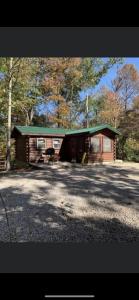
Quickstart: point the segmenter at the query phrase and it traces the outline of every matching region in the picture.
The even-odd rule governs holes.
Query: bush
[[[116,155],[117,159],[124,160],[125,158],[125,154],[124,147],[126,140],[127,139],[123,136],[121,135],[117,138],[116,147]]]
[[[124,148],[125,156],[128,161],[134,161],[139,162],[139,142],[132,138],[128,138],[125,144]]]
[[[121,135],[118,139],[117,142],[116,147],[117,159],[120,159],[130,161],[134,161],[139,162],[139,140],[135,140],[137,139],[131,137],[129,138],[126,137]]]

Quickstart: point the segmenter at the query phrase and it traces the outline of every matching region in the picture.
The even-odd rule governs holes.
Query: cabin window
[[[45,142],[45,138],[37,138],[37,149],[38,149],[42,150],[46,148]]]
[[[107,137],[103,137],[103,152],[112,152],[112,148],[111,139]]]
[[[58,139],[53,139],[53,148],[56,149],[60,149],[61,145],[61,141]]]
[[[100,138],[98,137],[91,137],[91,152],[96,153],[100,152]]]

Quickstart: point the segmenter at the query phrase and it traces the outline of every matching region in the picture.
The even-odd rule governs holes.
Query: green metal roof
[[[101,130],[109,128],[107,129],[109,129],[115,133],[118,134],[120,134],[119,131],[109,125],[105,124],[106,125],[100,125],[95,127],[85,128],[77,130],[68,130],[67,134],[66,132],[67,135],[72,134],[85,133],[89,132],[87,133],[94,133]]]
[[[120,134],[117,130],[109,125],[105,124],[106,125],[95,126],[97,127],[85,128],[73,130],[69,129],[57,128],[48,128],[44,127],[26,126],[15,126],[14,128],[18,130],[22,135],[56,135],[67,135],[83,133],[94,133],[101,130],[105,129],[109,129],[115,133],[116,134]]]
[[[49,128],[43,127],[27,126],[15,126],[15,127],[21,134],[26,135],[39,135],[56,134],[65,135],[66,131],[66,130],[62,128],[63,129],[59,128]]]

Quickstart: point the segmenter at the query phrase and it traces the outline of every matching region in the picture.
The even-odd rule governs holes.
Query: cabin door
[[[76,149],[77,147],[76,138],[72,137],[74,138],[71,138],[70,142],[70,146],[71,150],[70,148],[71,152],[70,150],[71,154],[71,160],[76,160]]]
[[[83,155],[85,151],[85,138],[83,137],[79,137],[78,140],[76,150],[76,158],[78,163],[81,163]]]

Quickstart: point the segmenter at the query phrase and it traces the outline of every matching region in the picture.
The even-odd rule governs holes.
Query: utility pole
[[[68,102],[69,108],[70,111],[69,112],[69,117],[70,129],[72,128],[72,110],[71,112],[72,108],[72,101],[70,101]]]
[[[89,125],[88,114],[88,95],[87,93],[86,100],[86,126],[88,129]]]
[[[9,83],[8,100],[8,122],[7,139],[7,148],[6,167],[7,171],[10,170],[11,164],[10,166],[11,154],[11,108],[12,92],[12,72],[13,62],[13,58],[10,58],[9,76]]]

